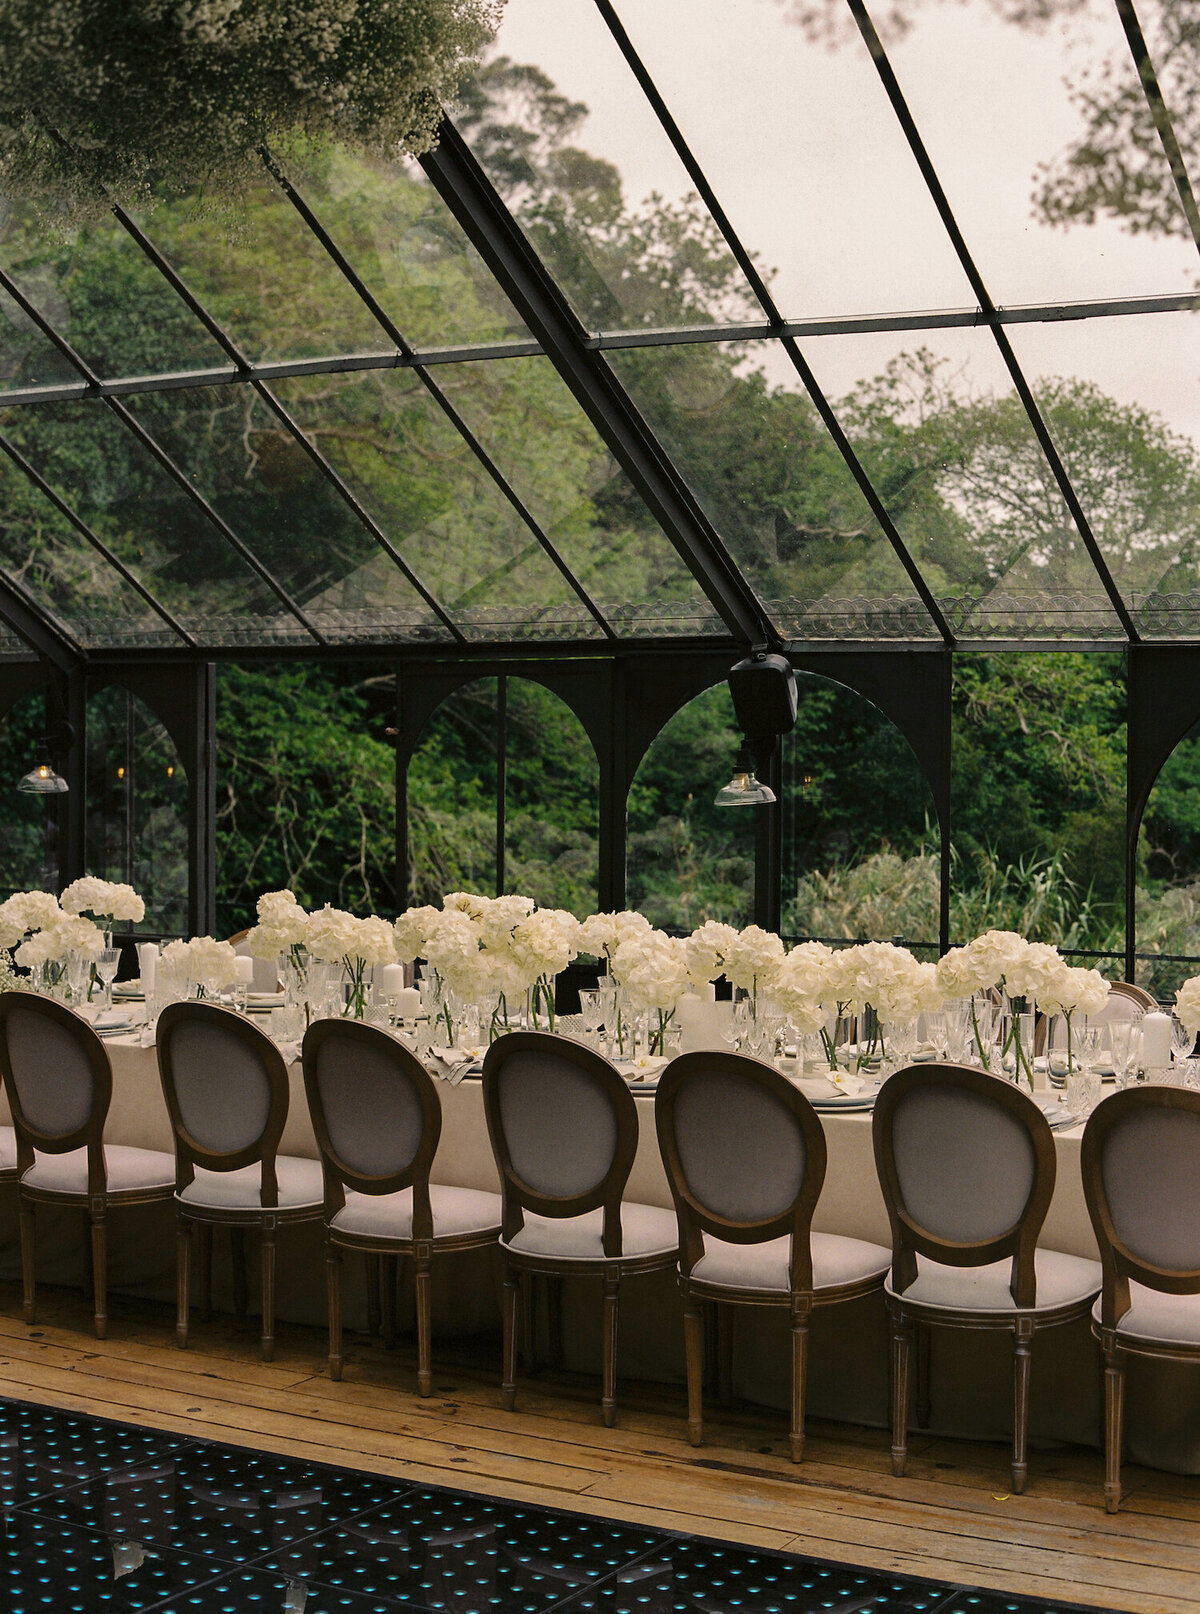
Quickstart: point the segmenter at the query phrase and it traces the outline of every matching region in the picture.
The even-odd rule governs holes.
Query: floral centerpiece
[[[1110,988],[1107,980],[1095,969],[1070,967],[1061,958],[1059,970],[1048,976],[1039,989],[1037,1002],[1047,1016],[1061,1014],[1065,1020],[1067,1036],[1067,1075],[1073,1071],[1073,1016],[1079,1010],[1086,1016],[1100,1012],[1108,998]],[[1046,1050],[1048,1069],[1051,1054],[1050,1041],[1047,1035]]]
[[[678,999],[687,989],[691,981],[686,943],[657,930],[632,930],[615,948],[610,959],[612,974],[637,1011],[657,1014],[657,1026],[650,1036],[650,1052],[661,1054],[664,1049],[666,1033]],[[624,1042],[620,1030],[619,1041]]]
[[[738,933],[733,941],[726,946],[723,956],[723,972],[732,985],[747,992],[756,1011],[760,988],[767,993],[775,971],[785,954],[783,943],[778,936],[754,924]]]
[[[691,983],[698,987],[704,987],[725,974],[726,960],[738,942],[738,932],[734,927],[719,921],[702,922],[683,942]]]
[[[158,963],[156,979],[186,995],[192,986],[196,986],[198,998],[217,997],[223,989],[233,985],[237,977],[235,949],[230,942],[203,935],[187,941],[173,941],[165,947]]]
[[[395,962],[396,956],[393,924],[375,916],[361,919],[345,911],[327,906],[308,915],[305,933],[305,944],[312,957],[324,963],[341,965],[349,982],[349,991],[342,1013],[361,1019],[366,1011],[366,971],[368,967]]]
[[[97,918],[105,918],[127,923],[139,923],[145,918],[145,903],[132,886],[86,875],[67,885],[60,900],[62,909],[68,913],[78,915],[88,912]],[[106,933],[111,931],[111,926],[105,926]]]
[[[778,963],[771,979],[771,995],[801,1035],[821,1034],[828,1056],[833,1050],[827,1027],[828,1011],[826,1006],[831,987],[832,950],[821,942],[809,941],[796,946]]]
[[[264,961],[281,960],[287,1000],[297,1002],[308,1000],[308,961],[307,940],[309,916],[290,889],[263,893],[256,905],[258,923],[247,932],[245,943],[251,956]]]
[[[37,890],[16,893],[0,904],[0,947],[10,949],[26,935],[44,929],[64,916],[58,900],[53,894]]]
[[[568,910],[536,909],[510,932],[509,950],[520,977],[529,982],[531,1020],[536,1028],[539,1023],[539,1005],[544,1006],[549,1031],[555,1030],[554,978],[578,955],[580,923]]]
[[[90,966],[99,956],[105,945],[104,935],[92,921],[82,916],[59,911],[51,916],[48,910],[42,909],[51,922],[33,931],[17,948],[14,956],[17,963],[40,977],[40,984],[49,992],[62,985],[65,977],[72,987],[74,996],[83,996],[90,979]],[[79,961],[79,974],[73,970],[74,961]]]

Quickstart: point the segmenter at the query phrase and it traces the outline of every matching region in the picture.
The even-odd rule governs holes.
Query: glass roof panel
[[[8,412],[4,428],[42,476],[201,643],[214,646],[312,644],[309,634],[110,410],[98,401],[21,406]]]
[[[138,223],[192,292],[252,361],[389,350],[393,344],[280,188],[265,173],[248,188],[246,206],[224,213],[188,197],[161,202]]]
[[[760,3],[731,8],[728,0],[660,0],[652,6],[616,0],[621,20],[744,245],[773,273],[769,283],[784,316],[792,319],[972,305],[975,300],[900,129],[865,46],[848,18],[836,51],[808,36],[786,4]],[[638,160],[633,140],[616,128],[608,155],[624,168]]]
[[[591,0],[508,0],[490,60],[464,87],[454,120],[586,326],[592,329],[672,326],[762,318],[761,309],[695,193],[687,173]]]
[[[1141,106],[1141,91],[1125,37],[1112,0],[1090,0],[1064,7],[1013,6],[1006,9],[1019,21],[1004,21],[994,0],[964,0],[959,4],[906,8],[907,33],[888,48],[893,67],[958,221],[993,299],[1000,304],[1065,301],[1184,291],[1196,286],[1196,252],[1184,238],[1148,233],[1140,228],[1138,196],[1131,185],[1125,193],[1125,217],[1115,218],[1102,200],[1115,171],[1138,165],[1140,153],[1119,139],[1107,157],[1089,136],[1086,95],[1103,104]],[[1138,131],[1149,171],[1160,161],[1165,192],[1170,190],[1169,172],[1148,116],[1138,112]],[[1100,131],[1112,121],[1101,112]]]
[[[724,624],[605,446],[547,358],[530,358],[438,367],[434,377],[614,629],[621,635],[724,632]]]
[[[936,626],[782,352],[774,342],[714,343],[616,351],[610,355],[618,374],[786,638],[836,639],[937,637]]]
[[[1009,334],[1098,541],[1140,631],[1149,637],[1196,638],[1200,629],[1200,311],[1012,327]]]
[[[805,352],[887,509],[956,632],[966,639],[1124,636],[1121,625],[1070,515],[989,330],[959,330],[822,337],[805,342]]]
[[[603,633],[418,378],[407,370],[383,370],[282,381],[275,389],[284,405],[314,437],[326,456],[468,639],[600,637]],[[365,595],[391,597],[393,564],[380,554],[360,567],[360,584]]]
[[[227,357],[129,235],[116,221],[99,223],[86,230],[55,234],[36,223],[26,205],[0,205],[0,261],[32,304],[95,372],[105,379],[225,365]],[[0,294],[0,385],[28,386],[80,380],[79,373],[39,332],[13,302]],[[18,375],[10,374],[10,341],[23,348]]]
[[[59,619],[83,647],[180,645],[184,642],[5,455],[0,458],[0,565],[26,589],[38,604]]]
[[[129,399],[131,411],[326,638],[339,642],[449,638],[449,632],[310,457],[249,386],[173,390]],[[363,569],[378,558],[397,573],[374,599],[372,590],[362,588]],[[333,434],[347,426],[335,413],[319,416],[319,433]]]
[[[530,333],[418,165],[363,157],[330,148],[286,165],[293,183],[408,342],[419,348],[530,339]]]

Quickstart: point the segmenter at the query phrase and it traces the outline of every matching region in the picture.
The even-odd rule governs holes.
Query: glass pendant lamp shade
[[[769,804],[775,802],[776,796],[770,788],[758,781],[755,775],[753,761],[748,746],[744,745],[739,749],[731,782],[718,791],[714,799],[714,804],[720,806],[739,806]]]
[[[55,794],[66,793],[69,789],[67,782],[48,762],[41,762],[19,780],[17,788],[21,793],[44,794]]]

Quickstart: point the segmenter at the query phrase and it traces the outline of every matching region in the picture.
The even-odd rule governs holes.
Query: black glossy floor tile
[[[295,1579],[363,1592],[371,1596],[456,1614],[537,1614],[586,1588],[655,1546],[661,1538],[654,1533],[574,1515],[559,1515],[507,1503],[422,1489],[304,1540],[267,1562]]]
[[[729,1545],[246,1451],[0,1400],[0,1614],[159,1610],[211,1614],[543,1614],[1056,1614],[1070,1607]]]
[[[115,1469],[157,1465],[190,1444],[185,1439],[0,1400],[0,1507],[22,1504],[39,1495],[98,1480]]]
[[[678,1538],[666,1540],[635,1563],[621,1568],[598,1586],[571,1600],[571,1614],[595,1611],[605,1614],[784,1614],[802,1614],[809,1610],[829,1614],[931,1614],[945,1602],[952,1585],[910,1581],[902,1577],[765,1552]]]
[[[121,1538],[132,1538],[168,1550],[203,1554],[235,1565],[259,1558],[365,1509],[395,1498],[396,1482],[210,1446],[194,1445],[139,1467],[118,1470],[69,1490],[42,1495],[28,1504],[30,1510]]]
[[[93,1610],[118,1611],[144,1610],[209,1581],[225,1567],[205,1557],[161,1551],[136,1540],[75,1528],[58,1520],[26,1512],[13,1512],[5,1516],[0,1554],[0,1606],[9,1614],[51,1611],[55,1614],[90,1614]]]

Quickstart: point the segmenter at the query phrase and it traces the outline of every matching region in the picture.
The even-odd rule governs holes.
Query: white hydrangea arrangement
[[[349,982],[349,993],[345,1012],[363,1019],[366,1007],[366,969],[396,962],[395,932],[393,924],[376,916],[361,918],[327,905],[308,916],[305,927],[305,944],[310,955],[321,962],[342,965]]]
[[[132,886],[86,875],[67,885],[60,900],[62,909],[71,914],[89,913],[96,917],[106,917],[122,922],[141,922],[145,916],[145,903]]]
[[[62,917],[62,911],[57,898],[53,894],[41,891],[28,891],[15,894],[0,904],[0,946],[8,950],[29,933],[45,929]]]
[[[1200,976],[1193,976],[1183,982],[1176,992],[1175,1013],[1189,1035],[1196,1036],[1200,1031]]]
[[[631,931],[616,947],[610,959],[610,969],[614,978],[624,989],[633,1008],[638,1011],[655,1013],[657,1020],[657,1031],[651,1038],[651,1052],[663,1052],[666,1031],[674,1014],[677,1001],[687,990],[692,980],[686,943],[655,929]],[[622,1037],[622,1026],[617,1034]]]
[[[60,911],[51,923],[33,933],[17,949],[15,955],[16,962],[23,967],[32,968],[49,963],[62,962],[73,952],[93,962],[104,948],[104,935],[92,921],[79,915],[67,914]]]
[[[256,909],[258,922],[247,934],[246,943],[252,957],[264,960],[274,960],[282,954],[289,955],[299,964],[299,951],[307,945],[309,916],[290,889],[266,893],[259,898]]]
[[[200,997],[215,997],[224,989],[234,984],[236,977],[236,952],[230,942],[203,935],[186,941],[178,940],[170,943],[164,949],[157,965],[157,980],[185,994],[192,985],[198,987]]]

